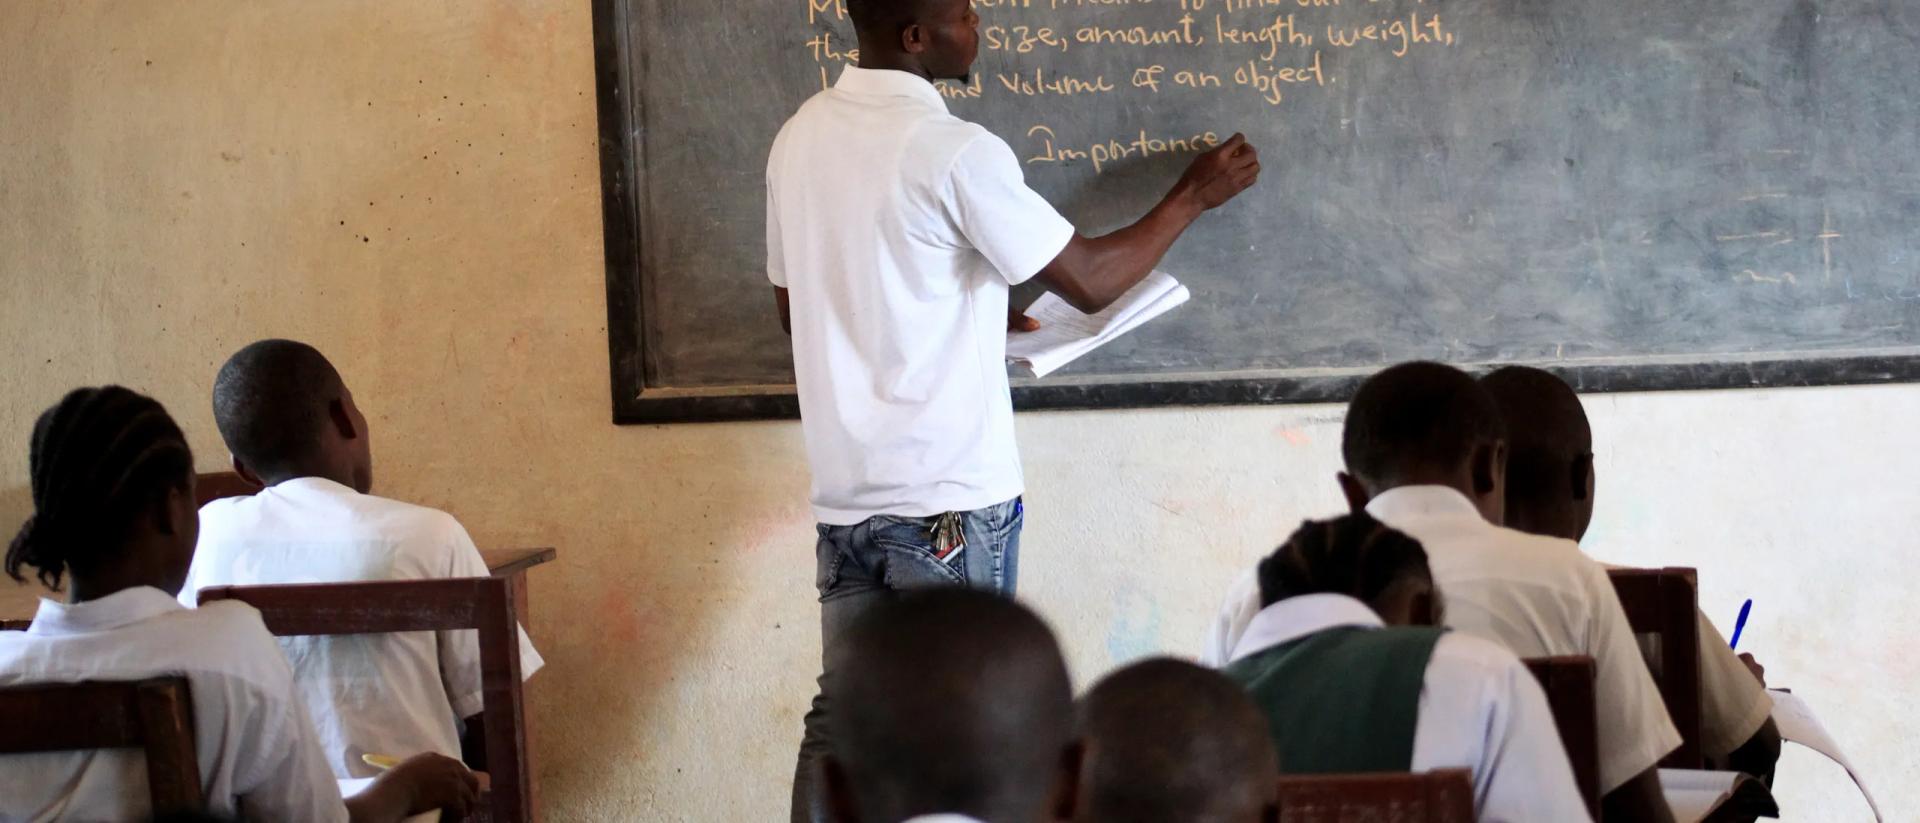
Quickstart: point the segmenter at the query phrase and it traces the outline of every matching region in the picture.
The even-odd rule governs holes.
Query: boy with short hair
[[[1591,426],[1577,393],[1561,379],[1544,370],[1520,366],[1500,368],[1479,380],[1499,407],[1508,426],[1509,450],[1505,503],[1506,525],[1521,531],[1578,542],[1585,536],[1594,511],[1596,483]],[[1750,655],[1737,655],[1703,611],[1698,617],[1701,675],[1701,749],[1712,765],[1770,779],[1780,753],[1781,739],[1771,717],[1772,707],[1759,666]]]
[[[411,580],[489,576],[485,563],[462,525],[444,512],[370,495],[372,466],[366,421],[336,369],[313,347],[288,340],[263,340],[239,350],[219,371],[213,397],[216,422],[240,476],[265,488],[255,496],[211,501],[200,512],[201,531],[189,578],[179,596],[184,605],[196,606],[199,589],[212,586]],[[280,638],[334,774],[343,779],[378,775],[361,757],[425,750],[460,758],[465,735],[470,760],[480,765],[478,717],[483,707],[477,633],[470,631]],[[544,664],[522,630],[520,640],[524,676],[529,677]]]
[[[1075,821],[1082,823],[1271,823],[1277,819],[1276,790],[1277,758],[1260,709],[1236,683],[1214,670],[1170,658],[1156,658],[1132,664],[1103,678],[1076,704],[1076,727],[1089,746]]]

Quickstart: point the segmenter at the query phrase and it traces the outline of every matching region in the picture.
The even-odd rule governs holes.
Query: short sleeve
[[[767,257],[766,268],[768,278],[773,285],[780,288],[788,288],[788,283],[784,256],[784,246],[781,234],[778,211],[770,178],[767,183],[766,212],[766,251]]]
[[[1414,771],[1465,767],[1472,771],[1477,815],[1479,821],[1582,821],[1590,819],[1542,688],[1524,664],[1504,647],[1460,632],[1441,636],[1434,648],[1424,677],[1411,766]]]
[[[482,713],[484,702],[477,630],[439,631],[438,638],[441,674],[449,701],[457,716],[465,719]],[[446,576],[451,578],[472,577],[486,577],[491,574],[477,548],[464,528],[453,522],[450,529],[449,564]],[[529,678],[545,664],[533,647],[522,625],[518,630],[523,681]]]
[[[1233,661],[1233,652],[1254,618],[1261,610],[1257,572],[1253,569],[1247,569],[1235,580],[1225,601],[1209,627],[1200,658],[1202,664],[1221,669]]]
[[[1702,612],[1698,616],[1702,701],[1702,724],[1701,747],[1704,754],[1713,758],[1722,758],[1743,746],[1765,723],[1772,713],[1773,703],[1764,686],[1752,674],[1709,619]]]
[[[1044,199],[1026,185],[1020,164],[1009,146],[997,136],[985,133],[968,143],[958,155],[948,176],[947,207],[954,222],[970,244],[987,258],[1011,285],[1029,280],[1062,252],[1075,235],[1075,228]]]
[[[1602,566],[1590,562],[1585,564],[1589,629],[1587,653],[1596,661],[1596,713],[1599,720],[1598,731],[1600,791],[1612,791],[1647,769],[1681,744],[1681,737],[1669,717],[1662,698],[1649,671],[1616,594]]]

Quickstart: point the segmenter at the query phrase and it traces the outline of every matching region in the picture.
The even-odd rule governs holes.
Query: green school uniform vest
[[[1444,629],[1404,627],[1373,629],[1349,626],[1329,629],[1255,654],[1229,665],[1223,672],[1246,688],[1267,716],[1283,774],[1409,772],[1418,712],[1418,702],[1428,661]]]

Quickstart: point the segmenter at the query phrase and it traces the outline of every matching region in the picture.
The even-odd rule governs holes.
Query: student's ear
[[[1583,502],[1590,499],[1594,491],[1595,480],[1594,457],[1591,453],[1585,453],[1573,459],[1569,475],[1571,499],[1578,502]]]
[[[244,481],[254,486],[264,488],[267,484],[237,456],[231,456],[231,466],[234,472]]]
[[[924,52],[927,47],[927,33],[925,28],[917,23],[910,23],[901,30],[901,46],[904,52],[917,55]]]
[[[354,440],[362,435],[346,405],[344,398],[336,398],[328,402],[328,415],[340,437],[345,440]]]
[[[831,754],[821,757],[817,762],[819,785],[822,791],[828,819],[834,823],[860,823],[849,779],[843,767]]]
[[[1089,761],[1088,745],[1085,740],[1074,740],[1062,752],[1053,796],[1049,805],[1052,820],[1067,823],[1076,819],[1080,803],[1084,801],[1081,795],[1084,778],[1084,771]]]
[[[1358,479],[1345,472],[1339,472],[1336,477],[1343,494],[1348,503],[1351,514],[1360,514],[1364,512],[1371,498],[1365,487]]]

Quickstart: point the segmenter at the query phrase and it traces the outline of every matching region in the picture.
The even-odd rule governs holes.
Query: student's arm
[[[780,324],[784,332],[791,335],[792,331],[789,293],[787,288],[776,286],[774,290]]]
[[[1782,739],[1774,721],[1769,717],[1759,730],[1745,743],[1726,756],[1724,769],[1741,772],[1754,776],[1771,786],[1782,747]]]
[[[1225,143],[1196,158],[1179,181],[1156,206],[1136,223],[1096,239],[1075,235],[1063,251],[1040,271],[1037,279],[1078,311],[1090,314],[1103,310],[1150,273],[1175,241],[1202,213],[1228,202],[1256,182],[1260,168],[1256,149],[1237,133]]]
[[[410,758],[384,773],[368,789],[345,801],[349,823],[396,823],[411,815],[444,809],[455,820],[465,819],[477,803],[481,787],[478,775],[459,762],[438,754],[424,753]]]
[[[1602,797],[1602,820],[1611,823],[1671,823],[1674,819],[1661,787],[1657,767],[1650,767],[1640,774]]]
[[[486,738],[484,731],[483,715],[476,715],[462,719],[460,741],[462,762],[475,771],[487,771],[487,761]]]

